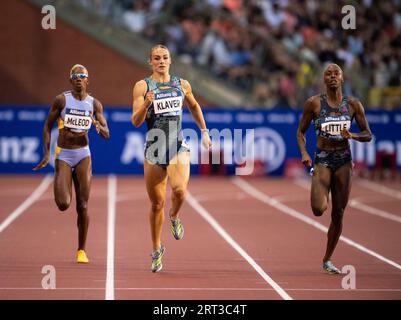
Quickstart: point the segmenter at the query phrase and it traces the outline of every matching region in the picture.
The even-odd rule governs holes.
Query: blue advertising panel
[[[256,162],[264,164],[263,170],[270,175],[282,175],[287,161],[300,158],[296,138],[296,133],[301,111],[283,110],[204,109],[204,115],[213,140],[213,151],[216,155],[220,149],[222,153],[215,158],[225,163],[225,173],[234,174],[236,168],[244,166],[244,161],[252,156],[251,146],[253,141],[253,155]],[[106,108],[105,114],[110,130],[110,140],[105,140],[98,136],[93,127],[89,132],[94,174],[143,174],[144,149],[146,125],[136,128],[131,124],[131,110],[127,108]],[[49,109],[42,107],[28,107],[2,106],[0,110],[0,173],[33,173],[32,169],[41,159],[43,154],[42,135],[43,127]],[[397,166],[401,168],[401,111],[369,111],[366,115],[375,138],[369,143],[351,142],[354,161],[362,162],[371,168],[375,165],[377,152],[383,150],[395,153]],[[200,133],[190,113],[185,111],[183,117],[184,134],[191,148],[191,173],[196,174],[202,171],[199,162],[209,159],[206,152],[200,148]],[[312,157],[316,140],[312,124],[307,135],[307,147]],[[52,132],[51,150],[54,155],[58,131],[55,126]],[[42,172],[53,172],[54,160],[42,170]],[[350,131],[355,132],[359,130],[355,124]]]

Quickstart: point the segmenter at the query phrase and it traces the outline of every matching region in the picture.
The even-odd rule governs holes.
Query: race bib
[[[169,92],[164,92],[156,93],[155,96],[155,100],[153,101],[154,109],[155,114],[161,114],[171,112],[176,112],[181,110],[182,108],[182,104],[183,104],[181,95],[179,95],[176,91],[173,91]]]
[[[72,129],[89,130],[91,126],[92,122],[89,111],[85,111],[72,109],[66,109],[64,120],[64,127]]]
[[[323,123],[322,122],[321,129],[322,131],[327,133],[331,135],[340,135],[342,130],[346,129],[349,130],[351,126],[351,121],[347,120],[343,120],[341,121],[331,121]]]

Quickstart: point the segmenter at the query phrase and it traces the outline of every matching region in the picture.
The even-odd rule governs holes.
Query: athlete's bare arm
[[[208,148],[211,146],[211,141],[208,133],[206,129],[206,125],[203,114],[202,110],[199,104],[196,100],[192,92],[192,89],[190,84],[187,80],[181,79],[181,83],[185,96],[185,100],[192,115],[196,123],[202,132],[202,142],[205,147]]]
[[[92,116],[92,120],[98,134],[100,134],[104,139],[108,139],[110,136],[108,127],[107,122],[104,116],[103,111],[103,107],[101,103],[96,99],[94,99],[94,112],[95,120]]]
[[[306,166],[310,167],[312,164],[312,160],[306,149],[306,139],[305,134],[309,127],[311,122],[314,117],[315,111],[318,107],[318,100],[319,102],[318,96],[312,96],[305,102],[304,107],[299,126],[297,132],[297,141],[302,158],[302,163]]]
[[[187,80],[181,79],[181,83],[185,96],[185,100],[191,113],[192,113],[194,119],[200,129],[206,129],[206,126],[201,108],[199,104],[196,100],[192,92],[192,90],[191,86]]]
[[[63,94],[56,97],[49,112],[47,119],[44,126],[43,133],[43,141],[44,155],[41,161],[33,170],[39,170],[46,166],[49,161],[50,155],[50,151],[51,131],[53,126],[60,114],[65,105],[65,98]]]
[[[341,132],[341,135],[345,138],[349,139],[353,139],[362,142],[368,142],[372,140],[372,134],[370,129],[365,114],[364,109],[360,101],[354,98],[349,98],[349,103],[353,109],[356,122],[360,130],[360,133],[352,133],[346,129]]]
[[[146,116],[147,110],[154,100],[154,92],[150,91],[146,93],[147,87],[147,83],[143,80],[139,80],[135,85],[133,89],[133,113],[131,119],[132,122],[135,127],[139,127],[144,121]]]

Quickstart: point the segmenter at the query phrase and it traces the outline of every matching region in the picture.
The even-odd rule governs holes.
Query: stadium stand
[[[392,109],[401,105],[401,4],[400,0],[384,1],[327,1],[305,0],[207,0],[199,1],[177,0],[173,1],[155,0],[75,0],[84,7],[110,18],[115,23],[154,42],[165,42],[180,60],[188,64],[210,69],[216,76],[234,85],[240,90],[252,93],[248,105],[269,108],[277,107],[300,108],[306,97],[322,89],[319,86],[321,71],[327,61],[337,62],[343,67],[346,78],[344,93],[360,97],[368,108],[381,107]],[[341,12],[342,7],[350,4],[354,6],[356,14],[356,29],[343,30],[341,23],[344,16]]]

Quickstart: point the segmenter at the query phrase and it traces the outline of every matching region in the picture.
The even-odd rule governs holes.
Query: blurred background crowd
[[[150,48],[159,43],[167,45],[172,53],[173,63],[171,73],[189,80],[197,100],[205,111],[205,118],[212,128],[244,129],[257,128],[258,158],[262,174],[272,169],[276,175],[291,172],[305,173],[301,163],[295,137],[300,113],[306,98],[324,91],[322,73],[328,62],[335,62],[343,68],[345,81],[343,85],[344,94],[356,96],[364,105],[375,138],[368,144],[352,144],[355,168],[364,174],[370,170],[391,169],[391,175],[401,168],[401,53],[401,0],[318,1],[314,0],[20,0],[4,1],[0,17],[0,41],[5,49],[0,51],[0,162],[6,172],[30,172],[40,153],[42,125],[48,108],[56,95],[70,88],[68,76],[71,66],[77,63],[87,66],[90,74],[90,93],[100,99],[107,110],[115,143],[100,158],[110,155],[104,167],[97,167],[96,172],[138,173],[142,172],[142,148],[146,133],[144,128],[137,130],[131,126],[132,90],[135,82],[150,75],[151,69],[147,61]],[[48,20],[51,15],[44,10],[49,5],[54,9],[55,28],[45,28],[43,22]],[[139,150],[138,156],[128,160],[126,150]],[[308,141],[313,141],[314,134],[312,125]],[[26,150],[36,150],[28,160]],[[355,29],[351,16],[355,11]],[[186,121],[192,117],[184,114]],[[194,125],[189,120],[186,125]]]
[[[401,0],[320,1],[316,0],[174,0],[76,0],[83,6],[108,18],[115,23],[156,43],[164,43],[169,47],[174,58],[186,63],[208,69],[217,77],[250,94],[249,105],[264,108],[282,107],[287,108],[300,108],[307,97],[322,91],[322,72],[326,62],[337,62],[343,69],[345,78],[344,93],[355,96],[362,100],[366,108],[379,107],[389,109],[401,106]],[[340,12],[344,5],[353,5],[356,13],[356,28],[344,30],[341,23],[346,14]]]

